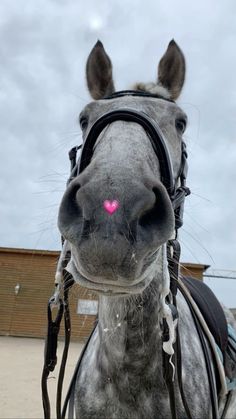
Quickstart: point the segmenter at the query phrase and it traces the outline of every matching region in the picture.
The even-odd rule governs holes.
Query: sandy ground
[[[0,336],[0,419],[16,419],[20,418],[25,419],[36,419],[43,418],[43,412],[41,398],[41,375],[43,362],[44,342],[42,339],[37,339],[10,337]],[[71,341],[67,364],[64,385],[65,394],[68,388],[78,357],[83,345]],[[51,415],[55,419],[55,400],[57,379],[59,367],[57,366],[48,382],[48,387],[51,400]],[[58,366],[63,348],[63,343],[59,341],[58,354]]]

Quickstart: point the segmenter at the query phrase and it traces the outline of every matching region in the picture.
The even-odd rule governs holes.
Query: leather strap
[[[52,312],[51,305],[53,304],[52,299],[50,299],[47,307],[48,325],[47,336],[45,342],[44,363],[41,381],[42,397],[43,403],[44,415],[45,419],[50,419],[50,403],[48,393],[47,384],[47,380],[50,372],[54,370],[57,363],[57,350],[58,336],[60,328],[60,325],[62,318],[64,310],[64,306],[62,301],[63,300],[59,299],[59,306],[57,315],[54,321],[52,319]]]
[[[64,282],[64,297],[63,301],[64,305],[64,319],[65,339],[63,353],[60,368],[57,386],[56,409],[57,415],[57,419],[64,419],[61,411],[62,391],[66,364],[67,360],[70,341],[71,333],[71,327],[70,314],[68,297],[69,295],[69,290],[74,282],[72,277],[64,268],[63,272]]]
[[[94,147],[98,137],[104,128],[111,123],[119,120],[137,123],[142,126],[147,133],[149,137],[155,153],[157,155],[160,166],[161,180],[165,187],[169,195],[175,214],[175,228],[177,229],[181,227],[183,223],[183,214],[185,197],[190,194],[190,190],[186,185],[186,179],[188,167],[187,162],[187,153],[185,144],[182,140],[182,148],[181,163],[176,181],[174,178],[172,163],[167,145],[161,129],[155,121],[142,111],[126,108],[121,108],[106,113],[97,119],[90,129],[86,137],[78,164],[78,170],[74,169],[69,180],[70,181],[84,170],[90,163],[93,155]],[[119,97],[118,93],[113,97]],[[180,186],[177,185],[180,180]],[[121,92],[123,97],[123,92]]]
[[[74,393],[76,381],[79,369],[84,355],[93,335],[97,326],[97,318],[94,323],[93,329],[91,333],[82,350],[74,372],[70,384],[64,403],[62,413],[62,418],[64,419],[66,414],[67,409],[69,403],[69,412],[70,410],[69,416],[67,416],[71,419],[74,417],[70,415],[71,412],[72,413],[74,402]]]
[[[194,310],[190,302],[187,293],[186,294],[183,288],[183,287],[179,287],[179,288],[187,303],[192,315],[200,341],[202,346],[207,372],[209,384],[211,404],[212,408],[212,416],[214,419],[218,419],[219,417],[217,394],[214,377],[214,373],[212,369],[211,356],[208,346],[207,347],[205,336],[197,316],[196,315]]]
[[[64,313],[65,340],[62,358],[61,362],[57,387],[56,409],[57,413],[57,419],[62,419],[61,410],[62,389],[67,358],[70,340],[71,329],[68,296],[69,289],[74,282],[70,274],[64,270],[63,272],[64,282],[64,290],[63,301],[60,297],[58,311],[55,321],[52,320],[52,309],[51,307],[54,303],[54,295],[49,301],[47,309],[48,317],[48,327],[47,336],[45,342],[45,351],[44,364],[41,381],[42,396],[44,413],[44,419],[50,419],[51,415],[50,408],[50,404],[47,386],[47,380],[50,372],[54,371],[57,361],[57,349],[58,337],[62,318]]]
[[[158,125],[146,113],[127,108],[121,109],[121,108],[102,115],[92,126],[86,138],[81,154],[78,173],[81,173],[89,164],[92,158],[94,146],[98,137],[104,128],[111,123],[119,120],[137,123],[142,126],[149,135],[153,148],[159,160],[161,172],[161,180],[166,188],[168,193],[172,199],[175,193],[175,185],[172,165],[168,150],[162,133]]]
[[[174,103],[176,102],[170,99],[162,97],[164,96],[153,94],[152,93],[139,90],[123,90],[121,91],[115,92],[108,96],[106,96],[102,99],[104,100],[113,99],[122,97],[126,96],[143,97],[151,98],[160,99],[170,102]]]

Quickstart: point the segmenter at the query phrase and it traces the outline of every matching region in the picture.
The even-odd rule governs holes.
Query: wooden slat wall
[[[47,304],[49,297],[53,294],[55,270],[59,252],[51,251],[46,251],[0,248],[0,334],[16,336],[45,337],[47,325]],[[75,285],[70,292],[70,306],[72,322],[72,338],[82,340],[86,339],[89,335],[95,319],[94,315],[80,315],[76,314],[78,298],[94,300],[98,297],[90,291]],[[186,264],[187,274],[191,274],[201,279],[204,268],[203,265]],[[18,283],[20,286],[19,294],[15,295],[15,287]]]
[[[8,249],[9,251],[0,250],[0,334],[16,336],[45,337],[47,325],[47,304],[49,297],[53,294],[55,269],[58,256],[58,252],[28,251]],[[89,334],[95,320],[95,316],[76,315],[76,311],[78,298],[93,299],[97,299],[94,294],[76,285],[71,291],[70,296],[70,306],[72,317],[72,338],[77,338],[84,340]],[[18,295],[15,295],[15,285],[20,284],[20,289]],[[63,325],[61,332],[63,335]]]

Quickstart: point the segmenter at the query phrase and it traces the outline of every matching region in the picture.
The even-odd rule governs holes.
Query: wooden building
[[[59,255],[58,251],[35,250],[8,248],[1,247],[0,250],[0,334],[5,335],[33,337],[44,337],[46,333],[47,323],[47,303],[54,290],[54,279],[57,260]],[[74,285],[70,293],[70,306],[72,322],[72,338],[81,340],[85,340],[91,331],[95,318],[95,314],[78,314],[78,301],[85,303],[89,301],[97,301],[97,295],[90,291],[83,288],[78,285]],[[190,275],[202,279],[203,273],[208,266],[204,265],[183,263],[182,272],[186,275]]]

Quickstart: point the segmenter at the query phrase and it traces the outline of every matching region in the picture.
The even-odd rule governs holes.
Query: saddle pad
[[[225,352],[228,344],[228,331],[226,319],[223,309],[220,303],[214,294],[211,290],[205,283],[200,280],[190,277],[181,277],[181,279],[187,288],[202,314],[206,322],[208,327],[216,342],[223,354],[223,358],[225,356]]]

